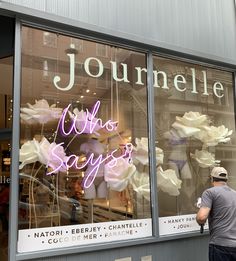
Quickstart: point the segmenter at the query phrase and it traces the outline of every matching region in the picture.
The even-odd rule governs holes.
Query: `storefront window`
[[[210,186],[209,174],[213,166],[222,166],[228,170],[230,174],[229,185],[235,188],[236,186],[234,171],[236,166],[235,161],[236,149],[235,125],[233,80],[232,73],[220,70],[212,69],[197,65],[159,57],[154,57],[154,81],[155,103],[156,135],[156,139],[157,147],[163,150],[164,157],[164,161],[157,166],[160,235],[173,234],[197,230],[199,229],[195,219],[197,197],[200,197],[204,189]]]
[[[152,235],[150,198],[148,143],[146,76],[137,67],[145,67],[146,61],[145,54],[81,39],[84,47],[77,50],[75,43],[79,40],[59,34],[23,27],[22,32],[22,68],[20,146],[19,158],[20,192],[19,227],[18,252],[24,252],[71,246],[77,246],[126,239],[135,239]],[[105,50],[106,55],[101,55],[101,50]]]

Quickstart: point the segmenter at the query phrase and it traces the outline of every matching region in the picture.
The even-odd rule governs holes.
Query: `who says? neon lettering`
[[[59,161],[59,166],[55,169],[50,172],[47,173],[47,175],[50,175],[55,173],[61,169],[64,166],[67,170],[73,167],[79,170],[84,168],[88,165],[92,166],[91,170],[85,178],[83,183],[85,188],[89,188],[93,183],[98,173],[99,168],[103,163],[107,162],[109,163],[107,163],[109,167],[114,167],[119,159],[124,158],[128,160],[130,163],[131,159],[131,154],[133,149],[133,145],[130,143],[126,143],[124,153],[118,157],[113,156],[119,150],[117,149],[113,150],[113,151],[104,157],[101,155],[97,156],[99,157],[95,157],[94,153],[91,153],[87,160],[82,164],[79,163],[80,157],[75,155],[75,154],[70,155],[65,162],[55,153],[55,150],[60,146],[64,144],[64,142],[61,143],[56,145],[52,150],[52,154],[55,159]]]

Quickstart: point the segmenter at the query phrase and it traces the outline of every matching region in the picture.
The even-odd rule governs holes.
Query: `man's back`
[[[211,209],[208,220],[209,220],[210,237],[210,244],[231,247],[236,247],[236,191],[233,190],[226,185],[221,186],[216,186],[208,189],[203,193],[202,198],[202,206],[207,207]]]

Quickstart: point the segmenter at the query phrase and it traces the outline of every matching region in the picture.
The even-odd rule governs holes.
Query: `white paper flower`
[[[72,114],[69,110],[68,112],[70,116],[71,119],[75,121],[75,125],[78,131],[82,133],[92,134],[93,133],[99,136],[100,135],[97,131],[101,129],[101,127],[97,118],[91,116],[93,115],[87,110],[87,111],[82,110],[80,111],[76,108],[75,108]]]
[[[130,183],[133,187],[133,190],[137,192],[138,194],[142,195],[145,199],[150,201],[150,190],[149,175],[146,173],[145,172],[141,173],[137,171],[136,171],[132,177],[130,181]]]
[[[191,112],[185,112],[184,116],[182,117],[180,117],[176,116],[176,120],[182,123],[183,125],[193,127],[201,128],[209,125],[209,121],[206,115],[203,115],[198,112],[194,112],[190,111]]]
[[[206,130],[204,130],[193,136],[203,142],[205,146],[215,146],[219,144],[220,143],[225,143],[231,140],[229,136],[232,135],[232,130],[228,130],[224,125],[218,126],[220,127],[211,126]]]
[[[140,162],[141,164],[146,165],[148,164],[149,160],[148,142],[148,138],[142,137],[141,139],[137,138],[135,139],[136,147],[132,148],[134,149],[133,154],[133,159],[134,159]],[[163,164],[163,160],[164,156],[163,151],[161,148],[156,147],[155,149],[156,151],[156,165]]]
[[[56,108],[56,104],[49,106],[48,102],[44,99],[38,101],[36,100],[34,105],[27,103],[28,107],[22,108],[21,109],[21,115],[20,113],[21,120],[29,124],[33,124],[37,123],[44,124],[50,121],[52,121],[61,117],[62,112],[62,108]]]
[[[51,143],[50,143],[44,136],[40,142],[34,139],[23,144],[20,150],[20,155],[19,160],[21,163],[19,167],[21,170],[25,165],[33,163],[38,161],[39,162],[47,167],[53,168],[51,169],[53,170],[58,170],[54,172],[56,173],[59,171],[65,171],[65,165],[61,162],[65,162],[67,158],[65,153],[64,150],[63,146],[59,145],[58,146],[55,142]]]
[[[62,145],[59,145],[55,143],[56,142],[50,143],[44,136],[39,145],[40,147],[39,156],[39,160],[41,163],[54,170],[56,170],[55,173],[56,173],[59,171],[66,171],[65,165],[63,164],[62,166],[62,162],[64,162],[68,159],[67,158],[66,154]]]
[[[19,153],[19,160],[21,163],[19,167],[19,169],[22,169],[25,165],[33,163],[39,160],[39,150],[40,152],[39,144],[37,140],[33,139],[34,140],[28,141],[22,145],[20,150]]]
[[[106,165],[105,163],[104,178],[108,185],[112,190],[119,191],[123,191],[127,186],[132,176],[135,172],[136,171],[136,167],[132,164],[128,163],[124,158],[119,158],[118,160],[117,158],[117,163],[116,165],[111,167],[108,162]]]
[[[200,167],[205,168],[211,167],[217,164],[218,163],[221,161],[215,160],[215,155],[205,150],[200,150],[202,151],[196,150],[195,149],[195,154],[191,154],[191,157],[195,159],[198,163]]]
[[[161,167],[158,167],[157,170],[157,184],[158,186],[162,191],[167,193],[172,196],[177,196],[180,194],[179,190],[181,187],[182,180],[178,179],[176,174],[174,170],[170,169],[168,169],[164,171],[163,170]]]
[[[186,112],[183,117],[180,117],[176,116],[176,120],[172,125],[173,128],[177,130],[180,137],[189,137],[199,132],[200,132],[201,129],[207,129],[209,126],[209,121],[206,115],[203,115],[198,112],[194,112],[190,111],[191,112]]]

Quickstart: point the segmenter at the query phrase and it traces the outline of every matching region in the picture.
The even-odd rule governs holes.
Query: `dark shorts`
[[[209,247],[209,261],[236,261],[236,247],[229,247],[221,246],[210,244]]]

